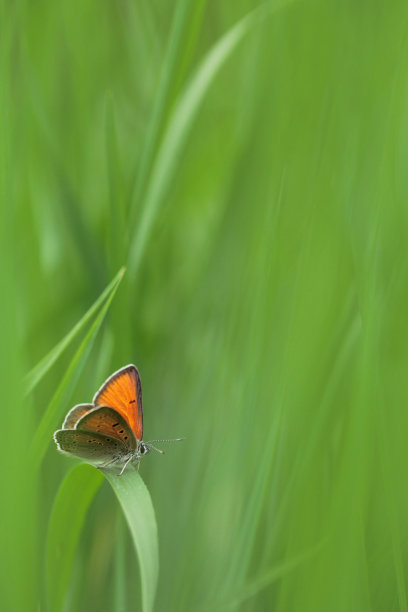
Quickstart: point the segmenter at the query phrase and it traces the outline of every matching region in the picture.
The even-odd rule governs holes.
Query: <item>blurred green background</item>
[[[150,491],[157,517],[161,553],[156,611],[407,612],[408,342],[408,35],[408,6],[404,1],[324,0],[260,4],[252,0],[109,0],[5,0],[1,8],[1,101],[0,346],[3,452],[1,465],[0,594],[3,611],[46,610],[46,539],[52,506],[64,476],[76,462],[57,453],[52,435],[73,403],[88,402],[108,374],[128,363],[136,363],[143,379],[145,439],[187,436],[185,443],[166,447],[166,456],[152,454],[142,462],[141,474]],[[139,569],[129,535],[109,484],[105,483],[93,494],[70,573],[63,611],[140,611]],[[54,401],[43,429],[47,452],[43,458],[32,453],[32,440],[80,342],[79,335],[28,396],[24,396],[23,376],[71,330],[123,265],[128,268],[81,370],[69,378],[69,390]]]

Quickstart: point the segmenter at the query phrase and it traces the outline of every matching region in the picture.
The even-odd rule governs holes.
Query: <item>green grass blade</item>
[[[26,390],[24,395],[28,395],[38,384],[58,359],[74,340],[90,320],[123,277],[124,272],[124,268],[121,268],[115,277],[102,293],[83,316],[65,337],[26,374],[24,381]]]
[[[54,502],[49,523],[46,548],[46,589],[48,605],[48,609],[57,612],[63,609],[64,601],[72,572],[76,550],[87,511],[98,489],[103,481],[103,474],[88,465],[82,464],[73,468],[67,475],[61,485]]]
[[[129,466],[121,477],[106,471],[106,476],[112,487],[120,503],[131,533],[135,550],[139,560],[141,578],[142,598],[142,606],[143,612],[151,612],[153,608],[158,578],[159,564],[158,553],[158,535],[155,514],[150,495],[141,477],[135,468]]]
[[[126,609],[126,554],[125,539],[127,532],[125,534],[125,529],[127,529],[124,525],[123,515],[118,511],[115,539],[114,563],[113,576],[113,591],[112,612],[124,612]]]
[[[184,41],[191,27],[190,23],[192,15],[190,13],[197,10],[196,3],[192,3],[188,0],[184,0],[176,5],[172,27],[164,59],[158,91],[156,96],[146,141],[140,162],[131,206],[131,226],[133,226],[137,212],[138,206],[144,191],[156,149],[166,118],[174,89],[174,83],[178,81],[176,77],[184,55]],[[204,1],[200,0],[199,5]]]
[[[33,610],[38,607],[40,571],[38,561],[38,538],[35,528],[38,517],[37,505],[40,487],[37,479],[31,476],[25,453],[31,430],[33,413],[26,410],[21,391],[22,366],[24,359],[21,348],[21,319],[18,308],[21,297],[16,279],[21,277],[19,239],[21,227],[18,223],[18,196],[13,188],[16,145],[14,134],[14,110],[12,80],[15,69],[13,51],[19,26],[14,5],[10,13],[5,3],[0,3],[0,17],[2,33],[0,39],[0,68],[3,83],[0,89],[0,106],[2,110],[0,117],[0,274],[2,286],[2,295],[0,303],[0,384],[2,395],[2,417],[3,421],[2,444],[3,460],[0,467],[1,497],[0,522],[0,610]]]
[[[62,380],[48,406],[44,414],[33,439],[30,451],[32,461],[33,469],[38,468],[42,460],[48,446],[52,439],[52,433],[57,428],[61,410],[68,402],[74,387],[91,350],[92,346],[117,290],[124,271],[122,270],[121,274],[115,286],[111,289],[111,293],[95,319],[89,330],[74,356]]]
[[[171,179],[175,171],[181,150],[206,94],[218,73],[222,67],[245,36],[271,8],[275,10],[289,4],[292,0],[284,0],[273,5],[269,2],[262,5],[247,15],[225,33],[209,51],[204,58],[182,93],[171,116],[155,161],[146,191],[145,202],[138,227],[130,244],[128,263],[129,274],[132,278],[136,273],[153,225]]]
[[[124,201],[120,169],[121,164],[118,146],[116,119],[114,100],[112,94],[107,93],[105,103],[105,136],[107,173],[109,193],[108,202],[109,204],[108,209],[107,240],[110,269],[116,270],[125,257],[125,226]]]

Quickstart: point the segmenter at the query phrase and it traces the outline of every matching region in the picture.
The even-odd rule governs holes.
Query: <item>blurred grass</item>
[[[77,547],[86,514],[90,504],[102,482],[103,478],[102,474],[88,466],[81,465],[73,468],[67,475],[61,484],[50,515],[46,546],[45,572],[48,609],[57,612],[65,608],[66,591],[68,589]]]
[[[61,427],[58,421],[58,415],[62,421],[61,408],[72,396],[73,387],[75,386],[93,347],[96,338],[111,304],[124,273],[123,267],[112,282],[102,294],[105,298],[86,334],[68,366],[67,370],[50,401],[38,425],[30,446],[31,469],[37,469],[40,465],[51,440],[53,440],[53,432]],[[60,349],[67,341],[67,337],[71,339],[75,331],[75,326],[68,335],[59,342],[54,350],[58,353]],[[40,366],[49,359],[49,354],[40,362]],[[81,320],[87,319],[87,312]],[[95,303],[99,303],[99,299]]]
[[[229,48],[203,81],[203,67],[222,41],[262,5],[254,0],[182,2],[59,2],[1,2],[0,227],[0,270],[3,286],[0,313],[4,458],[0,467],[2,507],[0,608],[9,611],[45,609],[45,541],[52,505],[72,461],[57,454],[47,437],[41,469],[36,473],[28,452],[48,406],[79,348],[72,343],[24,402],[22,378],[74,327],[123,264],[130,267],[77,381],[69,374],[65,381],[73,389],[70,403],[89,401],[105,376],[126,363],[135,362],[142,373],[146,439],[185,436],[185,443],[144,459],[141,469],[156,511],[159,534],[160,568],[156,610],[319,611],[407,611],[407,458],[408,341],[407,224],[407,5],[400,0],[391,3],[309,0],[277,4]],[[64,610],[138,609],[141,594],[137,562],[127,533],[117,538],[117,503],[104,486],[91,504],[76,551]],[[53,567],[62,580],[65,565]]]
[[[83,329],[102,305],[105,300],[108,304],[101,310],[103,314],[96,317],[96,322],[103,320],[103,316],[110,304],[116,290],[118,284],[122,278],[125,270],[122,268],[113,280],[75,326],[70,331],[38,364],[32,368],[25,378],[26,390],[26,395],[30,394],[58,359],[74,340],[75,338]],[[94,328],[97,332],[99,328],[95,322],[92,327],[91,339],[94,334]]]

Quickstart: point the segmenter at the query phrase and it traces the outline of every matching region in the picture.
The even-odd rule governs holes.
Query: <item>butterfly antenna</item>
[[[182,441],[186,439],[186,438],[182,437],[184,438],[171,439],[167,439],[153,440],[147,442],[147,444],[150,444],[152,442],[169,442]]]
[[[146,443],[148,447],[156,451],[161,454],[165,454],[166,453],[162,450],[157,448],[152,444],[149,442],[150,443]]]
[[[163,450],[159,449],[152,444],[152,442],[170,442],[181,441],[185,439],[186,438],[179,438],[175,439],[167,439],[155,440],[147,441],[145,444],[154,450],[160,453],[161,454],[165,454],[165,452]]]

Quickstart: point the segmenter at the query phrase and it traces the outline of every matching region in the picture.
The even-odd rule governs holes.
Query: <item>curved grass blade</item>
[[[123,276],[124,271],[123,269],[121,275],[87,333],[81,344],[75,354],[62,380],[50,402],[43,416],[35,434],[30,448],[30,452],[33,470],[38,469],[41,463],[47,448],[52,439],[52,433],[57,427],[61,409],[67,405],[73,389],[92,348],[93,344],[119,285],[120,281]]]
[[[112,487],[121,506],[131,533],[135,550],[139,560],[142,594],[142,612],[152,612],[153,608],[158,578],[159,565],[158,554],[158,535],[155,514],[151,498],[147,488],[136,469],[132,465],[128,467],[121,477],[106,470],[105,474]]]
[[[125,269],[121,268],[115,277],[102,293],[83,316],[75,325],[69,333],[46,355],[28,372],[24,379],[25,391],[25,397],[33,390],[71,343],[90,320],[123,277]]]
[[[86,464],[81,464],[73,468],[67,475],[61,485],[54,502],[49,523],[46,547],[46,593],[48,604],[48,609],[57,612],[63,609],[65,597],[72,572],[75,555],[79,539],[87,511],[98,489],[103,481],[103,475],[97,470]]]
[[[113,572],[113,597],[112,612],[123,612],[126,608],[126,558],[125,535],[125,528],[122,512],[118,510],[115,538],[114,565]]]
[[[247,15],[225,33],[206,55],[195,73],[181,95],[171,116],[155,161],[146,190],[145,202],[140,221],[129,249],[128,266],[130,277],[134,277],[136,273],[158,211],[176,167],[184,143],[206,93],[219,71],[248,32],[269,12],[290,4],[294,0],[282,0],[273,4],[269,2],[262,5]]]

